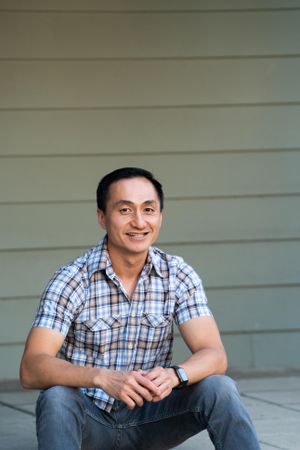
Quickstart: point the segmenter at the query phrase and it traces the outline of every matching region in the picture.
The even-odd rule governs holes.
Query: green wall
[[[153,171],[163,183],[166,194],[165,222],[158,245],[170,252],[184,256],[200,273],[227,350],[231,369],[250,370],[300,368],[300,256],[300,1],[294,1],[162,1],[81,0],[73,1],[1,0],[0,5],[0,337],[1,379],[17,379],[19,360],[42,289],[54,270],[95,243],[102,235],[96,220],[95,191],[98,181],[106,172],[125,165],[141,166]],[[176,336],[176,360],[180,359],[187,351]]]

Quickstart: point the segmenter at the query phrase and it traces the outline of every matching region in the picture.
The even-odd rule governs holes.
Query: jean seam
[[[212,435],[214,439],[213,440],[216,450],[222,450],[222,448],[221,444],[218,439],[217,434],[212,426],[208,425],[207,426],[207,430],[210,436],[211,435]]]
[[[118,428],[118,426],[115,427],[106,423],[105,423],[98,417],[92,412],[88,409],[86,407],[85,411],[86,415],[90,417],[100,423],[101,423],[101,425],[105,426],[105,427],[113,429],[114,428]]]

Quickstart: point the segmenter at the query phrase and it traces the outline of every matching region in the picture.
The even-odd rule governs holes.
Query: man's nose
[[[132,219],[132,222],[135,227],[140,228],[144,228],[145,224],[145,220],[143,215],[140,211],[136,211]]]

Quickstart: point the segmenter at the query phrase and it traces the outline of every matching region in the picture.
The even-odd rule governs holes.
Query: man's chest
[[[79,315],[76,320],[97,320],[98,318],[119,316],[122,317],[141,317],[145,315],[168,315],[173,314],[175,303],[175,295],[169,280],[163,279],[159,277],[154,277],[139,280],[135,287],[133,294],[129,296],[121,281],[117,280],[110,280],[96,279],[89,287],[86,296],[87,298]]]
[[[162,279],[156,279],[139,282],[130,300],[121,285],[115,283],[109,284],[100,280],[91,287],[88,300],[73,323],[72,334],[78,346],[87,349],[96,354],[104,364],[111,365],[112,361],[126,360],[126,364],[133,360],[137,363],[142,363],[147,355],[147,360],[154,360],[161,353],[165,359],[168,353],[173,331],[174,296],[169,284]]]

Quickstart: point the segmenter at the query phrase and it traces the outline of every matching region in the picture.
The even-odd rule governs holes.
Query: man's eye
[[[130,209],[128,208],[123,208],[120,210],[121,214],[129,214],[130,213]]]
[[[156,211],[152,208],[148,207],[149,208],[145,208],[145,212],[148,214],[152,214]]]

